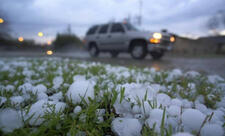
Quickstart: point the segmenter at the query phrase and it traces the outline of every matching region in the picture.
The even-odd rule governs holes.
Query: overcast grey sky
[[[41,39],[37,37],[37,33],[40,31],[44,32],[46,38],[41,41],[51,38],[54,38],[57,32],[64,32],[68,24],[71,24],[73,32],[80,36],[83,36],[89,27],[94,24],[104,23],[114,19],[118,22],[129,15],[133,18],[139,13],[139,0],[0,0],[0,7],[8,16],[11,28],[11,32],[16,36],[23,36],[26,38],[34,38],[39,42]],[[225,13],[225,0],[143,0],[143,8],[142,12],[143,18],[143,22],[142,29],[156,31],[165,28],[172,32],[183,35],[185,34],[200,35],[204,35],[208,34],[208,30],[206,28],[206,22],[208,18],[216,14],[219,10],[223,10]]]

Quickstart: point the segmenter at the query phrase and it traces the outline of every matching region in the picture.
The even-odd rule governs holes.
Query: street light
[[[53,51],[51,50],[49,50],[47,51],[46,52],[47,55],[52,55],[53,53]]]
[[[53,43],[51,41],[47,41],[47,45],[51,46],[50,45]]]
[[[24,40],[24,38],[23,37],[19,37],[18,40],[19,42],[23,42]]]
[[[4,23],[4,19],[0,18],[0,24]]]
[[[38,36],[41,37],[43,37],[44,34],[42,32],[38,32]]]

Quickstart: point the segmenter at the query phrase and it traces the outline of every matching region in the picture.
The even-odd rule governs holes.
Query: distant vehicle
[[[92,27],[87,31],[86,36],[84,39],[85,43],[85,46],[89,52],[92,57],[96,57],[98,56],[100,52],[110,52],[112,57],[117,57],[120,52],[126,52],[130,53],[133,58],[136,59],[144,59],[149,52],[153,59],[159,59],[163,56],[165,52],[171,50],[174,42],[175,42],[175,37],[170,34],[166,32],[162,32],[160,33],[156,32],[154,33],[141,31],[137,29],[129,23],[108,23],[110,24],[96,25]]]

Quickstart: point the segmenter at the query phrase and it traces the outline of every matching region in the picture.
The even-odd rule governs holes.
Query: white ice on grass
[[[184,132],[180,132],[182,133],[177,133],[172,136],[194,136],[192,134]]]
[[[188,83],[188,87],[192,90],[196,90],[196,86],[195,83]]]
[[[158,106],[162,105],[163,106],[169,106],[171,103],[171,98],[167,95],[163,93],[159,93],[158,95],[157,93],[157,102]]]
[[[9,72],[9,77],[12,78],[16,76],[25,75],[24,84],[20,84],[19,80],[14,82],[9,85],[0,83],[0,90],[12,93],[11,98],[6,98],[3,92],[3,97],[0,96],[0,107],[4,103],[18,104],[23,102],[24,101],[36,100],[32,95],[37,95],[37,101],[30,105],[31,107],[26,116],[23,110],[23,116],[25,120],[34,115],[30,121],[30,125],[40,125],[43,121],[43,115],[53,112],[49,108],[55,105],[56,110],[65,108],[66,104],[59,101],[65,101],[62,93],[61,86],[69,88],[66,94],[67,98],[77,105],[69,115],[72,117],[77,117],[78,113],[81,113],[80,118],[81,121],[86,121],[87,114],[80,112],[83,110],[79,105],[82,96],[88,103],[88,97],[94,98],[94,86],[96,82],[100,88],[107,85],[107,90],[101,90],[96,98],[100,101],[105,91],[109,92],[113,89],[117,90],[118,96],[114,105],[113,106],[120,118],[115,118],[114,123],[117,128],[114,134],[127,135],[141,135],[141,130],[144,124],[152,127],[155,122],[156,126],[155,130],[160,134],[160,126],[162,122],[163,108],[166,107],[165,126],[168,130],[169,125],[172,125],[172,129],[176,136],[190,136],[192,131],[194,133],[199,131],[199,127],[207,115],[209,116],[214,113],[212,117],[201,130],[201,136],[207,135],[224,135],[222,126],[224,125],[225,101],[225,86],[224,79],[219,76],[207,76],[207,82],[214,85],[212,92],[205,96],[199,94],[195,97],[193,102],[183,98],[183,96],[178,92],[183,92],[187,95],[190,94],[196,96],[196,89],[204,79],[198,72],[190,71],[184,74],[181,70],[176,69],[164,73],[169,74],[166,78],[167,83],[163,84],[159,84],[154,81],[155,76],[163,77],[163,73],[152,68],[144,68],[143,70],[135,69],[131,69],[124,67],[116,67],[109,65],[103,65],[99,63],[70,63],[69,60],[63,60],[67,63],[57,66],[57,71],[51,71],[56,77],[52,80],[53,88],[50,96],[47,95],[47,88],[43,84],[44,81],[47,86],[51,86],[51,81],[46,83],[44,77],[37,79],[32,79],[31,76],[40,77],[40,74],[45,74],[48,67],[55,66],[59,62],[52,58],[44,60],[38,69],[41,73],[34,71],[31,66],[37,62],[28,62],[22,58],[23,59],[17,59],[23,62],[16,61],[8,62],[0,61],[0,71],[4,70]],[[93,66],[100,66],[107,72],[100,75],[95,75],[90,71],[84,73],[76,70],[81,68],[90,68]],[[215,96],[215,92],[219,92],[221,101],[216,101],[216,109],[211,109],[206,107],[204,100],[207,96],[211,102]],[[176,92],[173,92],[173,82],[176,80],[182,80],[183,77],[188,79],[187,89],[191,91],[184,91],[185,88],[179,81],[176,85]],[[62,76],[64,71],[74,75],[72,85],[67,82],[64,82]],[[104,121],[104,109],[99,109],[96,111],[97,123]],[[125,91],[123,100],[120,103],[121,87],[125,87]],[[116,82],[112,81],[111,76],[116,80],[122,81],[120,85]],[[17,66],[22,67],[22,72],[17,72]],[[166,93],[168,92],[174,93],[172,98]],[[67,67],[74,67],[74,70],[70,71]],[[130,78],[135,81],[127,83]],[[6,109],[0,109],[0,118],[2,113],[2,111]],[[177,133],[183,129],[185,133]],[[149,103],[154,104],[154,108],[153,109]],[[24,100],[20,102],[21,95]],[[48,64],[50,60],[52,64]],[[118,119],[122,120],[124,121],[118,121]],[[19,85],[16,89],[15,87]]]
[[[151,84],[151,86],[154,90],[156,94],[157,93],[161,90],[163,90],[163,87],[165,87],[158,84]]]
[[[184,128],[190,131],[191,130],[193,130],[198,131],[200,128],[206,116],[202,113],[199,111],[195,109],[187,109],[183,112],[182,117],[182,121],[184,125]]]
[[[27,94],[23,94],[22,96],[24,99],[24,101],[26,101],[30,99],[31,98],[30,94],[26,93]]]
[[[5,88],[6,91],[14,91],[15,89],[16,88],[12,85],[7,85]]]
[[[223,125],[223,121],[222,120],[218,120],[220,119],[214,114],[209,122],[209,123],[213,124],[217,124],[222,126]],[[208,114],[208,115],[212,115],[210,114],[212,113]]]
[[[42,85],[44,84],[40,84],[38,85],[33,88],[33,92],[34,94],[37,93],[46,93],[47,89],[46,86]]]
[[[97,109],[96,111],[96,115],[99,116],[103,116],[105,113],[105,109]]]
[[[204,101],[204,96],[203,95],[199,95],[199,97],[198,95],[195,101],[195,103],[204,103],[205,99]]]
[[[125,96],[131,99],[132,100],[138,99],[137,98],[137,97],[141,100],[143,100],[145,97],[146,95],[147,100],[152,100],[156,95],[159,90],[154,86],[156,88],[151,87],[150,85],[140,84],[134,83],[130,83],[132,84],[123,84],[121,87],[124,87],[125,89]],[[120,90],[120,87],[119,87],[118,86],[118,90]]]
[[[62,92],[58,92],[60,93],[56,93],[49,97],[50,100],[55,101],[61,101],[63,99],[63,95]]]
[[[185,76],[186,77],[191,78],[192,79],[197,77],[200,76],[200,73],[195,71],[189,71],[184,74]]]
[[[86,81],[86,77],[83,75],[77,75],[73,77],[73,81]]]
[[[185,108],[191,108],[193,105],[194,104],[186,99],[183,99],[182,102],[182,106]]]
[[[82,110],[81,106],[76,106],[73,111],[73,113],[77,114]]]
[[[203,113],[207,113],[208,111],[207,107],[203,104],[197,103],[195,104],[195,108],[202,112]]]
[[[124,100],[123,99],[121,103],[120,104],[118,97],[117,100],[114,104],[115,105],[113,105],[115,109],[117,114],[124,115],[124,116],[128,113],[130,113],[131,109],[131,104],[128,102]]]
[[[207,81],[212,84],[215,84],[220,82],[224,82],[224,80],[221,76],[217,75],[210,75],[209,74],[208,79]]]
[[[182,71],[179,69],[175,69],[171,71],[166,79],[167,82],[170,82],[177,78],[180,78],[178,77],[182,76]]]
[[[99,124],[100,123],[104,121],[104,118],[103,117],[105,113],[105,109],[97,109],[96,111],[96,115],[98,119]]]
[[[14,97],[10,97],[11,104],[17,106],[21,105],[24,101],[24,98],[21,96],[12,96]]]
[[[225,115],[222,111],[217,109],[217,110],[214,111],[214,115],[218,117],[220,119],[218,120],[224,121],[224,115]]]
[[[174,98],[176,99],[172,99],[171,101],[171,105],[175,105],[181,107],[182,105],[182,101],[179,101],[181,100]]]
[[[69,89],[66,95],[68,99],[72,101],[75,105],[76,104],[82,101],[82,99],[83,97],[86,102],[89,102],[88,97],[93,98],[94,98],[94,83],[93,83],[90,81],[75,81],[69,88]]]
[[[29,120],[30,125],[39,125],[45,120],[42,118],[47,112],[52,113],[53,109],[56,113],[64,110],[66,106],[66,104],[62,102],[50,101],[44,100],[40,100],[38,101],[32,105],[27,116],[26,114],[25,117],[26,118],[32,117],[30,121]]]
[[[153,128],[153,125],[156,124],[155,129],[157,132],[160,132],[160,127],[163,117],[163,110],[161,109],[154,109],[150,112],[150,116],[146,121],[147,125],[151,128]],[[167,116],[165,112],[164,122],[166,123],[167,119]]]
[[[24,83],[24,84],[19,86],[18,89],[19,90],[20,90],[25,94],[28,92],[32,92],[33,88],[32,84],[28,83]]]
[[[2,106],[7,100],[7,98],[0,96],[0,106]]]
[[[149,101],[153,102],[158,101],[155,103],[159,104],[157,106],[158,108],[161,104],[164,106],[168,106],[170,103],[170,98],[168,95],[161,93],[162,94],[157,94],[161,87],[160,85],[155,85],[157,84],[152,85],[144,84],[133,83],[129,84],[124,84],[120,86],[119,85],[117,90],[120,90],[121,86],[125,88],[125,92],[124,95],[126,100],[122,100],[121,104],[119,101],[120,94],[117,100],[114,106],[116,110],[117,114],[123,114],[123,116],[130,116],[130,112],[131,112],[135,115],[136,114],[142,113],[143,115],[148,116],[152,108],[151,107],[147,101]],[[140,107],[138,107],[137,102],[138,99],[142,101],[142,100],[146,99],[144,102],[144,106]],[[136,104],[131,110],[131,101],[133,103],[137,103]],[[130,102],[127,101],[125,101],[129,99]],[[120,93],[120,91],[118,92]],[[157,99],[154,99],[155,98]]]
[[[179,119],[176,117],[169,116],[167,120],[167,124],[171,125],[174,130],[178,129],[176,128],[179,127]]]
[[[22,73],[23,75],[27,77],[31,77],[34,73],[34,71],[29,70],[26,68],[25,67]]]
[[[53,87],[54,89],[58,89],[60,87],[64,80],[63,81],[63,77],[59,76],[57,78],[56,76],[53,80]]]
[[[118,136],[141,136],[141,132],[142,126],[140,122],[136,119],[128,118],[115,118],[112,122],[112,131]]]
[[[225,94],[225,83],[219,83],[218,85],[217,83],[217,88],[220,89],[223,93],[224,96]]]
[[[205,124],[201,130],[201,136],[224,136],[224,131],[222,127],[216,124]]]
[[[4,90],[5,88],[5,86],[0,84],[0,92]]]
[[[167,112],[168,112],[170,116],[180,116],[181,112],[181,107],[175,105],[171,105],[167,110]]]
[[[82,113],[79,117],[79,120],[82,122],[86,122],[86,116],[87,118],[86,114]]]
[[[139,119],[139,122],[140,120],[143,125],[144,121],[143,123],[144,119],[144,118],[143,114],[136,114],[135,113],[134,118]]]
[[[132,109],[132,113],[134,114],[138,114],[141,113],[141,107],[137,106],[139,105],[134,105]]]
[[[42,93],[37,93],[37,99],[40,100],[47,100],[48,99],[48,95],[46,93],[40,92]]]
[[[22,119],[19,112],[13,109],[12,109],[6,108],[8,109],[1,109],[0,112],[0,129],[6,133],[8,132],[12,132],[15,129],[23,127],[23,124]]]

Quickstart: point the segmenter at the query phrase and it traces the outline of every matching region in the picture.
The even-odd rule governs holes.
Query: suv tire
[[[92,43],[89,48],[88,50],[91,57],[97,57],[99,54],[99,50],[96,44],[94,43]]]
[[[153,51],[155,52],[150,52],[150,54],[154,60],[158,60],[161,59],[164,54],[164,51]]]
[[[146,43],[143,41],[136,41],[132,43],[130,52],[132,57],[132,58],[137,59],[144,59],[146,57],[147,53]]]
[[[119,53],[120,52],[115,51],[111,51],[110,53],[112,58],[114,58],[118,57]]]

